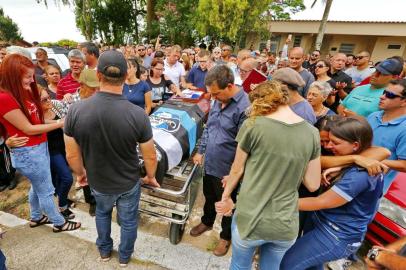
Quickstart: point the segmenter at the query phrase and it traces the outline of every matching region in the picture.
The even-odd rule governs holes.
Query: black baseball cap
[[[103,52],[100,56],[98,60],[97,71],[105,75],[106,76],[113,77],[117,77],[117,78],[125,76],[127,72],[127,62],[124,56],[121,52],[114,50],[110,50]],[[111,73],[106,70],[110,67],[115,67],[119,69],[121,73]]]
[[[398,75],[402,72],[403,68],[403,63],[401,63],[397,60],[392,58],[390,58],[383,61],[378,65],[376,66],[376,70],[380,72],[381,74],[386,75]]]

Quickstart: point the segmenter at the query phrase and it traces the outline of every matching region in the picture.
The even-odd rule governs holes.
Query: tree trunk
[[[155,18],[156,18],[155,13],[155,7],[156,1],[154,0],[147,0],[147,16],[146,29],[148,40],[148,41],[151,40],[152,30],[152,23]]]
[[[324,35],[328,17],[333,0],[326,0],[326,3],[324,11],[322,20],[319,27],[318,34],[316,39],[315,48],[316,50],[320,50],[322,43]]]
[[[137,0],[134,0],[134,8],[135,18],[134,23],[135,21],[134,26],[135,30],[134,37],[134,42],[137,44],[139,44],[139,33],[137,17],[138,17],[138,13]]]

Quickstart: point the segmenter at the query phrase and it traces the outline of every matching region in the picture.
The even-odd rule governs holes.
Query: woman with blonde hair
[[[221,201],[215,204],[217,212],[224,215],[231,215],[234,206],[230,196],[232,192],[242,177],[241,187],[232,224],[232,257],[230,269],[251,269],[252,258],[256,249],[260,249],[260,268],[274,270],[278,269],[284,253],[294,244],[299,226],[298,209],[298,187],[302,181],[308,189],[313,191],[319,189],[321,172],[320,163],[320,141],[318,131],[303,119],[294,113],[288,105],[289,94],[277,81],[267,81],[258,85],[249,95],[252,105],[249,113],[249,117],[243,124],[237,136],[238,145],[235,158],[229,176],[224,178],[225,186]]]
[[[56,99],[57,91],[57,86],[59,82],[61,79],[61,72],[60,68],[51,64],[48,64],[44,69],[45,79],[47,83],[47,91],[50,96],[51,99]]]

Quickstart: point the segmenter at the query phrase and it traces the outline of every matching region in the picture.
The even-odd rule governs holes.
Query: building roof
[[[326,22],[343,23],[380,23],[395,24],[393,23],[400,24],[406,24],[406,20],[402,21],[375,21],[349,20],[329,20]],[[321,22],[321,20],[307,19],[291,19],[289,20],[274,20],[272,21],[283,22]]]

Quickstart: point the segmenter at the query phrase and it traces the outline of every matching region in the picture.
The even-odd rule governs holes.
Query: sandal
[[[53,232],[56,233],[62,232],[65,231],[72,231],[80,228],[81,227],[81,223],[79,222],[67,221],[62,225],[58,226],[54,226],[53,228]]]
[[[46,215],[44,215],[40,218],[42,219],[36,220],[32,220],[31,218],[30,223],[30,225],[29,223],[30,228],[34,228],[45,224],[51,224],[51,222]]]

